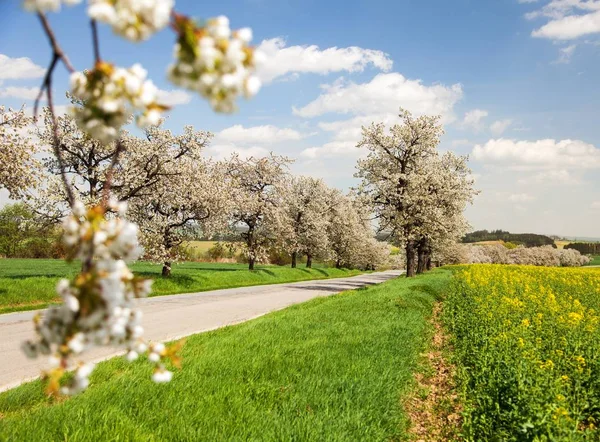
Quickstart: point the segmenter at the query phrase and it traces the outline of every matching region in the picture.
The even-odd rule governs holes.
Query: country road
[[[146,329],[146,338],[152,341],[165,341],[245,321],[316,297],[327,296],[343,291],[380,283],[400,275],[404,271],[387,271],[351,277],[229,289],[189,294],[162,296],[138,300],[143,315],[143,324]],[[43,357],[33,360],[27,359],[21,351],[20,346],[23,341],[34,337],[32,318],[40,310],[0,315],[0,392],[38,376],[41,370],[47,367],[47,358]],[[98,361],[123,353],[113,348],[97,348],[86,354],[86,360]]]

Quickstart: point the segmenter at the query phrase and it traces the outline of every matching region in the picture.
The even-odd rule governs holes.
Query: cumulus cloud
[[[591,34],[600,33],[600,1],[596,0],[553,0],[540,9],[526,14],[526,18],[531,19],[542,17],[550,18],[548,22],[531,32],[533,37],[550,39],[555,40],[570,40]]]
[[[298,141],[311,135],[289,128],[282,128],[272,125],[266,125],[247,127],[240,125],[235,125],[218,132],[215,136],[213,142],[207,149],[207,153],[218,159],[229,157],[234,152],[239,154],[242,158],[255,157],[261,157],[269,154],[271,146],[277,143]]]
[[[32,60],[26,57],[12,58],[6,55],[0,53],[0,80],[13,79],[23,79],[38,78],[43,76],[45,72],[45,68],[35,64]]]
[[[550,185],[577,185],[582,183],[581,178],[578,176],[567,170],[561,169],[556,170],[547,170],[519,179],[517,183],[524,185],[537,184],[541,184],[545,186]]]
[[[257,48],[266,55],[266,60],[260,67],[258,73],[264,83],[269,83],[276,79],[280,79],[288,81],[294,79],[301,73],[327,74],[333,72],[360,72],[370,65],[385,72],[389,71],[392,67],[393,62],[386,53],[378,50],[366,49],[354,46],[345,48],[334,47],[322,49],[315,45],[305,46],[298,45],[288,46],[283,38],[279,37],[265,40]]]
[[[207,154],[217,159],[224,159],[230,157],[233,153],[237,153],[241,158],[258,157],[263,157],[269,155],[269,150],[261,146],[249,146],[247,147],[236,145],[232,143],[226,143],[224,144],[211,144],[207,149]]]
[[[157,96],[159,102],[168,106],[173,106],[186,104],[190,102],[192,98],[191,94],[181,90],[159,90]]]
[[[567,139],[558,141],[553,139],[548,139],[532,141],[520,141],[500,138],[502,139],[492,139],[482,145],[476,145],[473,150],[472,157],[479,161],[506,165],[515,169],[585,169],[600,168],[600,150],[593,145],[580,140],[573,140]]]
[[[235,125],[218,132],[215,137],[215,143],[226,142],[244,144],[272,144],[285,141],[290,141],[299,140],[308,135],[289,128],[279,128],[273,125],[266,125],[250,127],[246,128],[241,125]]]
[[[411,80],[398,73],[379,74],[367,83],[356,83],[340,79],[332,84],[322,86],[324,92],[312,102],[298,109],[293,109],[294,114],[302,117],[309,118],[331,113],[362,115],[369,115],[385,113],[396,114],[400,106],[407,109],[416,114],[424,114],[441,115],[446,122],[454,120],[453,107],[463,96],[462,86],[458,84],[447,86],[439,84],[427,86],[420,80]]]
[[[461,125],[464,128],[469,128],[477,131],[483,129],[483,120],[489,115],[488,111],[480,109],[475,109],[465,113],[465,115]]]
[[[313,159],[316,158],[329,158],[338,156],[351,157],[358,157],[365,154],[367,152],[356,147],[356,142],[352,141],[340,141],[332,141],[319,146],[311,147],[306,149],[301,152],[302,157]]]
[[[491,133],[495,136],[499,136],[512,124],[512,120],[510,119],[505,119],[503,120],[498,120],[494,122],[490,125],[490,129]]]
[[[28,100],[34,100],[37,96],[39,92],[39,87],[19,87],[9,86],[4,88],[0,88],[0,98],[14,98]]]

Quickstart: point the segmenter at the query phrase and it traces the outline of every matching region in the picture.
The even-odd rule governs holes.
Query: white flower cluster
[[[80,259],[89,266],[71,281],[65,279],[58,281],[57,290],[63,301],[62,305],[48,310],[43,319],[36,318],[36,331],[39,337],[36,342],[28,341],[23,344],[23,350],[30,357],[54,354],[51,359],[55,377],[60,378],[64,369],[68,368],[70,358],[80,354],[90,347],[104,345],[127,346],[127,360],[134,360],[149,349],[143,338],[144,328],[140,325],[142,314],[132,305],[135,298],[144,297],[150,292],[152,281],[135,277],[123,260],[137,259],[141,251],[137,239],[137,226],[121,218],[125,213],[127,205],[110,201],[109,208],[119,216],[106,220],[104,208],[99,206],[86,210],[81,202],[74,205],[73,214],[64,221],[64,242],[71,257]],[[167,353],[163,344],[153,344],[151,348],[149,359],[157,365],[153,378],[158,382],[167,382],[173,375],[164,368],[161,361]],[[87,387],[92,369],[91,365],[80,365],[69,385],[63,387],[60,391],[69,394],[77,393]]]
[[[175,26],[180,35],[174,50],[175,63],[169,67],[168,75],[171,81],[176,85],[199,92],[204,98],[208,99],[212,108],[218,112],[230,113],[236,110],[235,100],[242,94],[247,98],[254,96],[260,89],[261,83],[258,77],[253,74],[258,63],[260,63],[261,54],[248,45],[253,37],[251,29],[245,28],[232,32],[227,17],[222,16],[208,20],[205,27],[198,27],[191,19],[178,15],[175,20]]]
[[[153,34],[166,26],[169,22],[170,15],[174,5],[174,0],[89,0],[88,16],[96,20],[111,25],[114,32],[130,40],[135,41],[145,40]]]
[[[82,101],[83,105],[72,108],[74,115],[80,128],[94,138],[104,143],[112,142],[118,138],[120,129],[135,111],[142,111],[136,117],[138,126],[145,127],[158,124],[161,117],[161,112],[168,108],[157,103],[157,88],[150,80],[146,80],[147,72],[138,63],[127,69],[114,67],[111,63],[99,62],[92,71],[76,72],[71,75],[71,91],[74,97]]]
[[[23,5],[24,9],[30,12],[42,13],[50,11],[56,12],[60,10],[61,3],[71,6],[77,4],[81,2],[81,0],[24,0]]]

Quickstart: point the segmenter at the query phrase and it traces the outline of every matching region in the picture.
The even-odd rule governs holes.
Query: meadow
[[[339,269],[317,266],[311,269],[276,266],[259,266],[253,271],[247,270],[247,264],[186,262],[174,264],[171,278],[161,278],[161,265],[147,262],[136,262],[130,265],[135,274],[154,280],[151,296],[196,292],[226,288],[281,283],[306,280],[353,276],[363,272],[357,270]],[[41,308],[60,301],[55,292],[56,283],[59,279],[73,277],[80,269],[79,262],[67,263],[63,260],[41,259],[0,259],[0,313]]]
[[[552,440],[569,441],[599,440],[596,430],[600,420],[600,336],[598,329],[600,322],[600,271],[592,269],[569,269],[520,266],[474,265],[457,268],[444,303],[444,321],[452,337],[453,361],[457,366],[457,380],[464,396],[464,435],[467,440],[538,441]]]
[[[410,419],[402,408],[403,398],[413,389],[413,376],[428,340],[428,321],[433,305],[451,275],[449,271],[437,270],[415,278],[399,278],[379,285],[314,300],[241,324],[189,337],[182,348],[183,366],[168,385],[155,385],[150,379],[151,368],[143,362],[128,363],[121,357],[101,363],[93,374],[90,388],[76,397],[57,400],[46,398],[39,380],[0,394],[0,440],[67,440],[72,441],[109,440],[195,440],[319,440],[338,441],[361,440],[405,440]]]

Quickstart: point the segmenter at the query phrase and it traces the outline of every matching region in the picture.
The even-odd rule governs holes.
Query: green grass
[[[93,440],[186,441],[254,440],[269,441],[354,441],[397,440],[406,438],[407,419],[402,409],[402,397],[414,388],[413,374],[426,343],[426,330],[433,303],[449,279],[449,271],[437,270],[429,274],[410,279],[400,278],[372,287],[314,300],[238,325],[189,337],[183,349],[183,369],[176,372],[171,384],[157,385],[149,380],[151,368],[141,360],[129,365],[121,357],[100,364],[93,375],[90,388],[81,395],[55,403],[43,396],[41,381],[29,383],[0,395],[0,440],[88,441]]]
[[[591,261],[587,264],[585,264],[589,266],[594,265],[600,265],[600,255],[594,255],[596,256],[591,256]]]
[[[295,281],[352,276],[362,272],[354,270],[327,268],[315,268],[311,269],[270,266],[258,266],[257,270],[250,272],[245,264],[215,263],[199,263],[191,262],[175,264],[170,278],[161,278],[161,265],[138,261],[131,266],[136,274],[155,280],[151,296],[203,291],[226,288],[289,282]],[[78,263],[68,264],[62,260],[40,259],[0,259],[0,313],[43,308],[58,301],[55,291],[56,282],[61,278],[74,276],[80,267]]]

